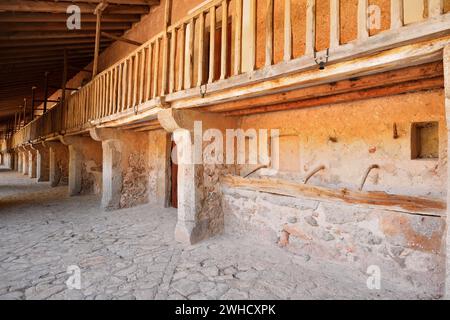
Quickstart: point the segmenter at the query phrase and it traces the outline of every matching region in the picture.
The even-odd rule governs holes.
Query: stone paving
[[[343,265],[333,265],[305,256],[296,256],[273,244],[256,242],[255,240],[225,234],[192,246],[184,246],[175,242],[173,236],[176,219],[176,210],[155,208],[148,205],[111,212],[104,212],[99,209],[99,198],[91,196],[67,197],[67,187],[50,188],[49,183],[39,183],[20,174],[0,169],[0,299],[296,299],[409,298],[408,294],[384,282],[382,291],[369,290],[366,285],[367,275]],[[69,289],[66,284],[68,277],[67,266],[77,265],[81,271],[81,290]]]

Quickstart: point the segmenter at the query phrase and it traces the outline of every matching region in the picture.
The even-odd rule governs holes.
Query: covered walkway
[[[1,169],[0,178],[0,299],[229,299],[285,299],[350,298],[424,298],[420,294],[409,291],[408,283],[394,284],[391,279],[381,279],[382,290],[368,290],[366,284],[368,275],[343,266],[323,262],[307,256],[293,255],[272,244],[262,246],[254,240],[227,235],[218,236],[193,246],[182,246],[175,241],[173,232],[176,222],[176,210],[157,208],[147,205],[110,212],[99,210],[100,199],[95,196],[68,197],[67,187],[50,188],[49,183],[39,183],[19,173]],[[66,271],[70,265],[79,266],[81,273],[81,289],[69,290],[65,283],[70,276]]]

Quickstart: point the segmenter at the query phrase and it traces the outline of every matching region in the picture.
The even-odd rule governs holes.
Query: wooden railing
[[[267,8],[256,11],[256,0],[233,0],[231,7],[230,0],[213,0],[167,28],[158,34],[127,56],[99,74],[89,83],[67,98],[66,106],[58,105],[24,127],[13,136],[13,145],[15,146],[46,136],[80,128],[92,121],[131,110],[136,113],[147,103],[158,97],[167,96],[194,88],[199,88],[200,94],[209,85],[220,81],[224,82],[235,76],[254,71],[257,67],[257,43],[262,35],[265,43],[263,55],[265,60],[261,68],[270,68],[274,63],[274,0],[267,0]],[[285,0],[283,48],[283,64],[293,59],[293,39],[296,32],[305,32],[305,56],[315,55],[316,33],[316,21],[315,0],[307,0],[305,21],[307,26],[303,31],[292,27],[292,8],[297,2],[290,0]],[[329,50],[333,51],[341,46],[339,0],[330,0],[330,11]],[[357,42],[363,42],[370,38],[367,22],[368,0],[358,0]],[[390,31],[397,31],[403,27],[403,0],[391,0],[390,17]],[[428,0],[428,18],[432,19],[443,14],[443,2],[439,0]],[[266,27],[263,35],[257,34],[256,25],[259,15],[263,15]]]

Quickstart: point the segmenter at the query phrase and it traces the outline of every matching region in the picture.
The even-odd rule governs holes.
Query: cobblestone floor
[[[158,209],[147,205],[136,208],[103,213],[99,208],[99,199],[91,196],[67,197],[67,187],[50,188],[48,183],[38,183],[20,174],[0,169],[0,299],[263,299],[408,298],[408,294],[386,285],[382,291],[371,291],[366,288],[367,275],[340,265],[332,265],[306,257],[292,255],[274,245],[257,243],[253,240],[226,235],[219,236],[188,247],[176,243],[172,237],[177,217],[175,209]],[[71,265],[77,265],[81,270],[81,290],[67,288],[65,283],[69,276],[66,268]]]

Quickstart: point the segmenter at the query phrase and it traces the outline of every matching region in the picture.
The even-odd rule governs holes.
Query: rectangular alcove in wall
[[[412,123],[411,128],[411,159],[439,159],[439,125],[437,121],[432,122],[422,122]]]

